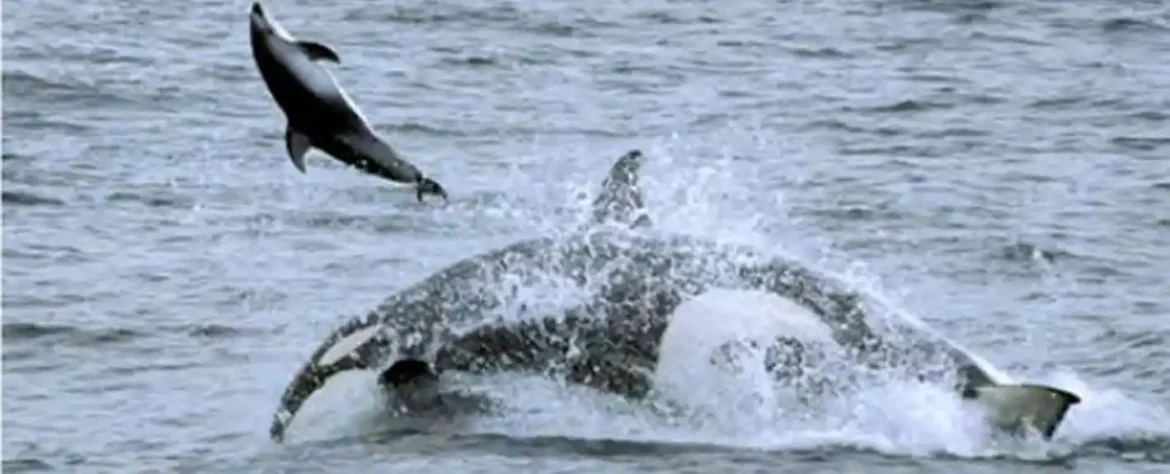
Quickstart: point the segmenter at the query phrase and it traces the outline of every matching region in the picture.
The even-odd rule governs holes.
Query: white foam
[[[948,454],[965,457],[1005,456],[1030,457],[1017,449],[992,447],[985,442],[981,416],[968,412],[949,386],[911,380],[897,373],[865,382],[857,392],[829,399],[814,409],[775,414],[773,400],[761,396],[755,405],[744,402],[743,393],[767,394],[770,388],[764,380],[751,377],[726,377],[716,371],[685,379],[687,390],[708,395],[721,411],[700,417],[674,407],[661,411],[605,393],[598,393],[533,376],[521,383],[508,377],[491,379],[500,384],[496,394],[509,405],[505,415],[480,421],[473,430],[515,437],[546,436],[670,443],[695,443],[743,448],[784,449],[832,448],[838,446],[874,450],[895,456]],[[722,193],[741,195],[754,192],[739,184],[740,171],[696,184],[695,169],[687,163],[672,163],[679,151],[658,147],[650,151],[643,182],[656,231],[742,242],[775,253],[812,244],[808,236],[782,231],[761,232],[742,213],[753,208],[741,202],[719,203]],[[1140,429],[1164,434],[1170,415],[1163,410],[1151,416],[1118,392],[1099,393],[1062,379],[1052,385],[1069,388],[1086,399],[1072,410],[1055,443],[1080,443],[1087,439],[1113,436]],[[674,324],[674,341],[663,347],[664,362],[671,357],[686,358],[691,348],[716,346],[734,330],[756,331],[758,321],[748,318],[738,327],[731,318],[696,318],[687,332],[690,337],[679,337],[689,326]],[[510,207],[514,201],[498,201],[506,210],[487,208],[501,219],[517,221],[524,230],[519,239],[534,234],[555,237],[582,217],[556,213],[555,204],[543,199],[533,209]],[[870,287],[862,275],[843,278],[891,308],[900,306],[897,301],[887,301],[891,291]],[[615,157],[597,156],[594,170],[571,179],[594,187]],[[529,298],[561,291],[560,287],[546,282],[523,282],[519,292]],[[797,321],[786,328],[816,338],[825,332]],[[763,306],[792,313],[808,311],[787,306],[763,298]],[[786,221],[783,209],[769,209],[765,221]],[[897,318],[904,315],[882,307],[876,318]],[[547,165],[533,164],[537,176],[549,174],[539,166],[564,166],[551,162]],[[532,175],[513,176],[517,182],[532,182]],[[583,217],[590,209],[587,200],[579,205]],[[735,131],[718,138],[730,142]],[[664,170],[672,175],[653,175],[654,170]],[[993,374],[995,369],[976,356]],[[767,154],[757,148],[750,153]],[[705,358],[702,366],[712,367]]]

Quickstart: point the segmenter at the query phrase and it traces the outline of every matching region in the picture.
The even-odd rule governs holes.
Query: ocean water
[[[379,132],[452,193],[451,202],[418,204],[411,193],[313,154],[302,176],[284,154],[282,117],[257,74],[248,50],[247,2],[11,1],[3,7],[3,466],[5,472],[587,472],[1170,472],[1170,47],[1170,6],[1163,2],[939,0],[733,1],[270,1],[267,9],[294,35],[331,45],[342,58],[332,71]],[[524,410],[472,426],[438,426],[405,434],[361,433],[362,382],[354,382],[354,398],[318,406],[335,427],[308,426],[315,436],[276,445],[266,431],[281,390],[320,339],[347,316],[366,312],[395,291],[465,257],[525,238],[558,235],[580,220],[586,199],[616,157],[633,147],[644,151],[648,205],[658,224],[669,231],[749,243],[833,271],[1020,377],[1068,387],[1084,396],[1051,442],[993,447],[953,426],[949,402],[934,389],[894,383],[801,427],[763,423],[751,412],[731,412],[718,423],[663,424],[611,398],[535,382],[516,383],[512,397]]]

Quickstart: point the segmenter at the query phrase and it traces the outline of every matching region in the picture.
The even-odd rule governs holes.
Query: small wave
[[[224,339],[256,335],[266,332],[253,328],[248,328],[229,326],[217,324],[192,324],[186,326],[186,332],[189,336],[196,337],[214,339]]]
[[[21,129],[35,130],[41,132],[56,131],[79,135],[90,130],[92,126],[80,123],[75,123],[69,120],[63,119],[58,114],[50,113],[44,113],[39,107],[35,110],[20,110],[13,106],[13,110],[5,110],[5,115],[6,124]]]
[[[930,0],[902,0],[899,4],[909,10],[914,10],[944,13],[955,13],[965,15],[975,13],[987,13],[1008,5],[1004,2],[991,0],[962,0],[941,2]]]
[[[1170,119],[1170,114],[1158,111],[1151,110],[1147,111],[1143,111],[1134,113],[1128,116],[1132,118],[1157,122],[1162,122]]]
[[[902,217],[902,215],[894,211],[871,207],[850,207],[849,206],[812,211],[812,214],[821,216],[840,221],[867,221],[894,220]]]
[[[3,327],[3,338],[6,344],[12,344],[28,341],[41,342],[45,339],[54,339],[58,342],[78,346],[99,346],[122,343],[144,337],[179,333],[191,337],[215,339],[224,339],[262,334],[270,331],[262,329],[214,324],[191,324],[175,326],[161,326],[150,332],[125,328],[88,328],[64,324],[11,322],[4,322]]]
[[[10,473],[41,472],[54,470],[54,466],[45,461],[34,458],[17,458],[13,459],[7,459],[3,460],[3,472]]]
[[[485,56],[473,55],[461,58],[447,58],[442,61],[448,64],[463,66],[479,67],[500,66],[505,62],[502,59],[491,56]]]
[[[592,27],[613,25],[585,16],[578,16],[570,19],[554,18],[541,18],[538,12],[525,12],[510,4],[493,5],[487,8],[477,8],[455,3],[443,5],[429,5],[425,8],[405,6],[398,6],[390,9],[389,13],[369,17],[365,8],[352,10],[345,15],[345,20],[369,20],[386,22],[416,24],[434,24],[447,23],[458,24],[464,27],[471,25],[502,26],[512,30],[563,37],[576,36],[590,36],[588,29]]]
[[[467,135],[465,133],[454,130],[447,129],[416,122],[406,122],[404,123],[379,128],[386,128],[388,132],[396,134],[416,134],[438,137],[454,137]]]
[[[1034,244],[1023,242],[1019,242],[1003,247],[999,253],[1000,257],[1009,261],[1043,261],[1049,263],[1055,262],[1059,259],[1069,258],[1074,256],[1072,253],[1057,249],[1046,249]]]
[[[990,21],[991,17],[990,15],[984,12],[969,12],[954,17],[952,21],[957,24],[968,25]]]
[[[1087,101],[1088,97],[1077,95],[1079,96],[1067,96],[1046,98],[1035,100],[1026,105],[1030,108],[1041,109],[1064,110],[1084,104]]]
[[[221,238],[228,235],[243,235],[248,236],[267,235],[280,229],[292,228],[299,229],[345,229],[350,230],[359,229],[372,230],[384,225],[397,230],[410,228],[410,222],[405,222],[392,216],[381,216],[340,212],[321,209],[312,211],[262,212],[249,215],[230,216],[210,218],[207,222],[219,226],[239,226],[227,231],[215,238]],[[401,190],[391,190],[396,193]]]
[[[1012,44],[1030,46],[1044,46],[1049,44],[1043,41],[1016,35],[1001,34],[997,34],[981,32],[976,32],[971,35],[971,39],[978,39],[996,43],[1007,44]]]
[[[121,328],[109,329],[88,329],[70,325],[39,323],[14,323],[4,322],[3,327],[3,337],[6,343],[13,343],[51,338],[65,339],[71,344],[83,346],[98,346],[123,342],[132,339],[142,334],[134,330]]]
[[[2,155],[2,159],[4,163],[15,162],[22,162],[31,161],[35,158],[33,156],[20,153],[12,152],[8,150],[5,150]]]
[[[18,98],[38,103],[51,103],[68,104],[72,108],[95,108],[108,107],[112,104],[130,104],[134,102],[127,98],[75,80],[52,80],[18,70],[6,70],[4,72],[4,94],[6,98]]]
[[[371,224],[374,220],[371,216],[366,216],[346,214],[335,212],[329,212],[325,211],[299,219],[303,225],[309,228],[318,229],[327,229],[351,227],[355,225]]]
[[[868,107],[859,110],[864,112],[879,113],[909,113],[940,109],[946,109],[953,108],[953,104],[937,102],[933,102],[909,99],[890,104]]]
[[[887,146],[867,146],[845,147],[841,148],[838,152],[844,155],[870,155],[893,156],[926,158],[937,157],[942,155],[938,150],[928,146],[901,144],[896,144]]]
[[[1115,145],[1129,149],[1143,151],[1153,151],[1170,144],[1170,137],[1137,137],[1121,136],[1112,138],[1110,142]]]
[[[546,450],[554,454],[569,452],[593,456],[659,456],[677,454],[703,452],[726,452],[728,448],[712,444],[681,440],[674,442],[597,437],[599,438],[584,438],[554,435],[540,435],[520,437],[489,433],[463,436],[478,441],[494,441],[505,442],[513,448],[519,448],[520,450],[542,452]]]
[[[904,79],[912,81],[935,83],[960,84],[965,84],[970,82],[970,80],[961,77],[944,74],[934,73],[926,73],[918,72],[903,76]]]
[[[61,206],[66,203],[62,200],[51,197],[42,196],[26,191],[2,190],[2,201],[5,206]]]
[[[764,42],[752,40],[740,39],[721,39],[716,41],[715,45],[721,47],[744,48],[760,48],[766,46]]]
[[[127,191],[116,191],[106,196],[106,202],[130,202],[143,204],[150,207],[188,208],[193,207],[194,203],[193,199],[176,196],[167,196],[159,194],[149,195],[144,193]]]
[[[966,137],[981,137],[990,136],[992,133],[982,130],[960,127],[953,127],[939,130],[924,130],[914,135],[926,138],[943,138]]]
[[[852,124],[836,119],[822,119],[809,122],[806,127],[812,129],[823,129],[837,131],[843,131],[853,133],[865,133],[885,137],[892,137],[901,135],[906,133],[906,130],[887,126],[868,127]]]
[[[187,362],[181,363],[155,362],[149,362],[145,363],[134,363],[130,365],[122,366],[110,367],[104,370],[111,373],[121,375],[130,375],[144,372],[159,371],[173,372],[186,370],[204,366],[204,363]],[[94,388],[88,387],[83,390],[90,393]]]
[[[1127,17],[1109,19],[1102,22],[1101,26],[1104,31],[1108,33],[1135,32],[1162,33],[1166,31],[1167,27],[1152,21],[1137,18]]]
[[[918,38],[896,38],[889,41],[878,44],[875,46],[879,51],[890,52],[898,52],[917,47],[924,48],[933,48],[941,44],[939,39],[932,37],[922,37]]]
[[[559,455],[570,453],[601,457],[652,457],[660,459],[664,457],[699,454],[710,455],[732,455],[739,462],[746,462],[755,465],[774,465],[778,457],[786,462],[797,461],[824,461],[843,457],[876,457],[886,460],[911,458],[947,461],[975,461],[1008,462],[1021,466],[1068,465],[1081,456],[1095,456],[1121,458],[1132,461],[1163,463],[1170,460],[1170,439],[1159,435],[1109,438],[1093,440],[1080,444],[1070,450],[1053,449],[1038,456],[1029,453],[991,452],[976,456],[965,456],[943,451],[913,454],[891,452],[875,443],[837,439],[830,435],[828,439],[812,436],[803,441],[793,440],[775,445],[764,444],[760,446],[731,442],[724,443],[685,439],[644,440],[600,437],[596,438],[548,435],[520,437],[486,433],[454,435],[450,440],[463,446],[505,445],[508,451],[522,453],[526,456]],[[408,430],[380,432],[362,439],[367,441],[385,443],[399,441],[404,436],[417,433]]]
[[[650,11],[648,12],[640,12],[635,14],[634,18],[667,25],[683,25],[696,23],[703,24],[712,24],[722,22],[718,18],[702,15],[691,17],[680,16],[679,12],[659,11]]]
[[[788,51],[799,57],[808,58],[841,59],[853,58],[852,54],[837,48],[825,46],[823,47],[790,47]]]
[[[582,29],[570,24],[563,23],[556,21],[547,21],[543,22],[538,22],[528,28],[533,32],[546,34],[554,36],[564,37],[577,36],[584,36]]]
[[[1086,441],[1076,450],[1077,454],[1116,457],[1132,461],[1141,461],[1159,463],[1170,463],[1170,436],[1154,433],[1140,433],[1127,436],[1109,436]]]
[[[407,6],[394,6],[388,13],[370,16],[370,10],[366,8],[353,9],[345,14],[343,21],[366,20],[385,22],[415,24],[448,23],[459,23],[473,21],[505,21],[513,19],[516,12],[513,7],[505,5],[498,8],[482,10],[458,9],[451,11],[441,11],[431,8],[419,8]]]

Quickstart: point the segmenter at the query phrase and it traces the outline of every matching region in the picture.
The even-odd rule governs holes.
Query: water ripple
[[[1166,127],[1170,105],[1170,17],[1158,2],[1009,2],[997,0],[869,0],[845,2],[648,2],[406,1],[391,3],[280,2],[273,11],[295,35],[330,44],[345,60],[330,68],[376,129],[453,192],[447,204],[417,204],[409,190],[372,179],[313,153],[305,175],[290,167],[283,144],[284,119],[259,80],[248,53],[246,9],[227,1],[173,3],[164,8],[126,2],[14,0],[5,5],[3,183],[4,471],[368,471],[386,467],[425,472],[474,463],[486,471],[575,469],[588,472],[771,469],[780,464],[797,471],[1015,470],[1078,467],[1095,473],[1165,467],[1168,438],[1156,410],[1123,402],[1132,397],[1170,406],[1170,373],[1155,361],[1166,359],[1170,185]],[[613,157],[634,146],[648,151],[647,192],[666,229],[730,234],[816,255],[846,253],[862,279],[888,280],[882,291],[945,332],[1009,366],[1035,371],[1062,366],[1076,371],[1105,410],[1088,409],[1055,453],[1031,464],[1015,455],[961,456],[925,441],[862,433],[754,452],[740,438],[725,450],[703,429],[679,447],[651,434],[647,442],[591,441],[580,433],[591,428],[608,440],[632,429],[610,415],[577,412],[555,399],[557,418],[590,416],[545,440],[530,441],[532,426],[508,426],[501,435],[342,442],[268,449],[257,443],[278,392],[311,345],[345,314],[365,313],[391,292],[467,255],[577,224],[575,195],[603,174]]]

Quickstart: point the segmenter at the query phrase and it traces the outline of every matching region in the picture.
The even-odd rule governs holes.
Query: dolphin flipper
[[[309,41],[298,41],[296,44],[309,58],[315,61],[320,60],[326,60],[336,63],[340,63],[339,55],[331,48],[320,43]]]
[[[649,225],[650,221],[644,212],[644,202],[641,189],[638,182],[638,175],[644,156],[640,150],[634,149],[621,156],[614,164],[602,185],[602,190],[593,203],[593,221],[596,225],[611,222],[628,225],[633,228]]]
[[[311,142],[309,137],[297,131],[290,127],[288,127],[285,134],[286,144],[286,148],[293,165],[302,173],[306,173],[305,156],[311,147]]]

